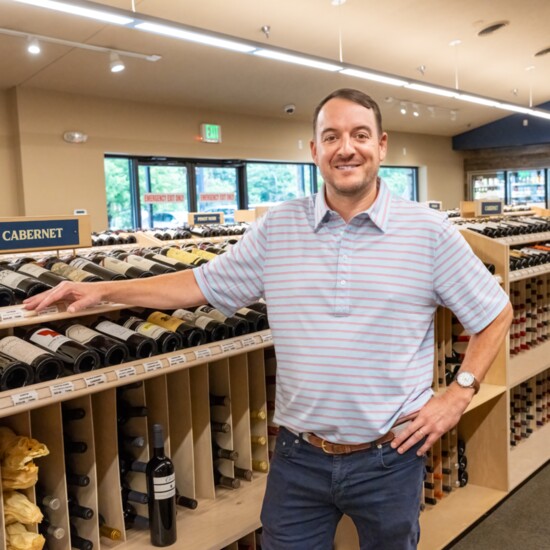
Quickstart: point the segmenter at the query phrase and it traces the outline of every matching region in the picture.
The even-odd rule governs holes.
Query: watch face
[[[467,372],[460,372],[457,377],[457,381],[460,386],[467,387],[473,387],[474,383],[474,377],[471,373]]]

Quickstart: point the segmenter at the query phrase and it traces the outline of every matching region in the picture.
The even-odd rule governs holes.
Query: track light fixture
[[[31,38],[29,37],[28,41],[27,50],[29,53],[33,55],[37,55],[41,53],[41,48],[39,43],[37,39],[35,38]]]
[[[407,107],[405,102],[401,102],[400,107],[400,112],[402,115],[406,115],[407,113]]]
[[[117,52],[111,52],[110,55],[110,71],[114,73],[122,72],[125,68],[125,66]]]

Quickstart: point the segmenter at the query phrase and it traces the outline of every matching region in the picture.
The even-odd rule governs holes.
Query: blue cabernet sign
[[[24,221],[0,222],[0,251],[30,248],[53,248],[63,246],[79,245],[79,239],[78,220],[38,220],[36,221]]]

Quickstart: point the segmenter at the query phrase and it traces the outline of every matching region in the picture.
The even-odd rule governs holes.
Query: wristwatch
[[[479,382],[471,372],[465,371],[461,371],[456,375],[455,379],[458,385],[463,388],[474,388],[474,395],[478,393],[480,386]]]

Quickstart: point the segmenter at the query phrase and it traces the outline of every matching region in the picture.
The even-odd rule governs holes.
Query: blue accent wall
[[[453,150],[473,150],[503,147],[514,147],[528,145],[546,144],[550,143],[550,120],[519,114],[515,114],[452,137]],[[536,107],[550,111],[550,101]],[[528,119],[528,126],[523,126],[523,120]]]

